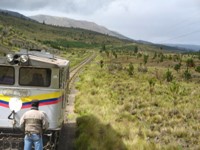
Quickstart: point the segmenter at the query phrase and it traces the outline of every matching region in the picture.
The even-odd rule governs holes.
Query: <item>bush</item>
[[[138,53],[138,47],[136,45],[134,51],[135,54]]]
[[[129,75],[133,75],[134,69],[134,67],[132,63],[130,63],[129,66],[128,71]]]
[[[145,54],[144,56],[143,54],[143,58],[144,64],[146,64],[148,60],[149,56],[150,55]]]
[[[194,67],[195,66],[194,62],[192,58],[190,58],[186,60],[186,66],[189,67]]]
[[[165,77],[167,81],[167,82],[171,82],[173,80],[173,76],[171,71],[168,69],[165,75]]]
[[[139,67],[138,65],[138,72],[144,72],[144,73],[148,72],[148,68],[145,66],[141,64],[140,65]]]
[[[188,80],[192,78],[191,74],[188,69],[186,70],[185,71],[183,75],[186,80]]]
[[[103,68],[104,64],[103,60],[100,60],[100,67]]]
[[[195,69],[195,71],[200,73],[200,66],[197,66]]]
[[[151,95],[153,93],[155,84],[156,83],[156,79],[154,78],[152,78],[148,80],[150,88],[150,90],[149,88]]]
[[[153,58],[151,59],[155,59],[157,56],[157,52],[155,52]]]
[[[181,64],[179,63],[178,65],[177,63],[174,67],[174,69],[178,72],[180,70]]]

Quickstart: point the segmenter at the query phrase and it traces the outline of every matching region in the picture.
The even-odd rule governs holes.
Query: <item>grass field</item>
[[[165,72],[168,67],[158,65],[156,74],[155,69],[156,65],[149,65],[147,73],[140,72],[136,69],[140,63],[137,58],[131,57],[131,61],[136,62],[133,64],[134,68],[133,75],[129,75],[127,70],[128,66],[128,63],[122,63],[122,67],[114,67],[110,69],[114,62],[103,54],[100,54],[92,64],[88,65],[84,71],[80,76],[80,80],[77,84],[77,88],[79,92],[76,98],[75,110],[78,115],[77,122],[78,128],[77,130],[76,149],[117,150],[121,150],[125,149],[132,150],[159,150],[163,149],[170,150],[194,149],[196,150],[200,149],[200,92],[199,80],[193,80],[187,81],[180,78],[183,77],[171,68],[174,78],[173,82],[167,82],[164,77]],[[100,59],[104,62],[102,69],[100,66]],[[122,59],[119,55],[115,62]],[[161,76],[161,79],[157,78],[158,74]]]

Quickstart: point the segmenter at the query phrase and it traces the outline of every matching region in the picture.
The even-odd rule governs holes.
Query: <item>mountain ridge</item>
[[[24,15],[23,15],[20,13],[13,11],[6,10],[2,9],[0,9],[0,13],[7,14],[11,16],[16,17],[27,20],[36,21],[32,19]]]
[[[113,36],[118,38],[132,41],[136,41],[123,35],[115,31],[110,30],[103,26],[97,24],[93,22],[82,20],[77,20],[65,17],[60,17],[47,15],[43,15],[27,16],[15,11],[6,10],[4,9],[0,9],[0,13],[2,13],[6,15],[10,15],[11,16],[16,17],[27,20],[35,21],[41,23],[45,23],[49,25],[54,25],[58,26],[67,27],[79,28],[88,30],[97,32],[103,34],[108,34],[109,36]]]
[[[60,26],[67,27],[80,28],[97,32],[104,34],[107,34],[111,36],[117,37],[121,39],[132,40],[132,39],[125,36],[115,31],[112,31],[103,26],[97,24],[93,22],[81,20],[77,20],[65,17],[61,17],[46,15],[36,15],[34,16],[29,16],[29,18],[30,18],[41,23],[45,23],[46,24]]]
[[[185,49],[187,51],[200,51],[200,45],[186,44],[164,44],[166,45],[175,47]]]

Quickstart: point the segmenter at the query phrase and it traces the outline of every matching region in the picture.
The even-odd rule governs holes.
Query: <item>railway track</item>
[[[73,83],[73,82],[76,77],[76,76],[83,67],[85,65],[90,62],[96,57],[96,53],[93,53],[93,54],[84,60],[79,64],[71,69],[70,70],[69,85],[69,89]]]
[[[77,77],[77,76],[82,69],[83,69],[84,65],[85,65],[92,61],[96,56],[96,55],[94,52],[92,55],[87,58],[78,65],[71,69],[70,71],[69,88],[70,92],[69,96],[69,100],[66,108],[66,118],[64,124],[64,125],[61,132],[59,143],[58,150],[73,150],[74,148],[75,133],[76,129],[76,122],[75,118],[69,119],[67,116],[71,115],[72,117],[74,114],[74,104],[76,91],[74,87],[74,83]]]

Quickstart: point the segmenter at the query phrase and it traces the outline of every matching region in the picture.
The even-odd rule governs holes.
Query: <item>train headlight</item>
[[[26,55],[21,55],[20,58],[20,62],[25,63],[28,61],[28,56]]]
[[[9,102],[9,107],[11,111],[19,112],[17,111],[21,110],[22,106],[22,100],[20,98],[16,97],[12,97]]]
[[[12,54],[8,54],[7,53],[6,58],[9,63],[13,61],[14,57],[14,55]]]

